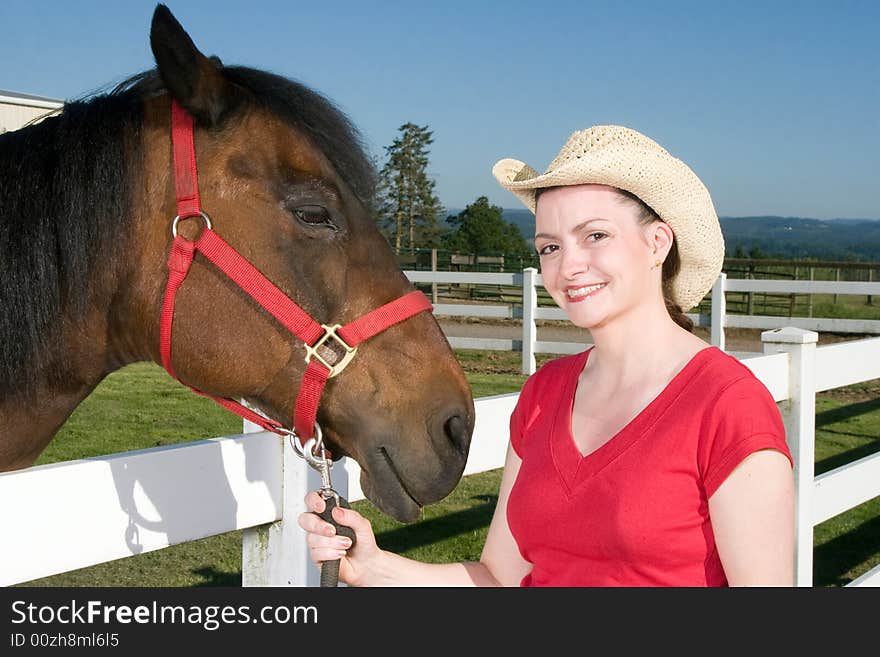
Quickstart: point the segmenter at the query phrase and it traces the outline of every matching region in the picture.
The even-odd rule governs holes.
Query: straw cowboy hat
[[[643,200],[673,230],[681,262],[680,273],[670,282],[672,299],[685,311],[694,308],[711,288],[721,270],[724,254],[724,243],[719,221],[708,191],[698,177],[685,163],[671,155],[654,141],[634,130],[621,126],[605,125],[574,132],[543,174],[519,160],[507,158],[496,163],[492,172],[501,185],[513,193],[534,213],[536,208],[536,188],[584,184],[604,184],[628,191]]]

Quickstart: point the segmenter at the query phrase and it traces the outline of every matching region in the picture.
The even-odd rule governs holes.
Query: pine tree
[[[433,133],[425,126],[418,126],[409,122],[399,128],[400,136],[395,139],[391,146],[386,147],[387,160],[380,173],[377,221],[397,253],[407,250],[413,252],[415,248],[436,246],[441,231],[438,218],[444,210],[438,198],[434,193],[435,182],[428,177],[429,147],[433,142]]]

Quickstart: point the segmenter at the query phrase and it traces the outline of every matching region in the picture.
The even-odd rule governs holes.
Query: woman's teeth
[[[600,284],[592,285],[574,289],[570,289],[566,290],[567,294],[569,298],[575,298],[589,295],[598,290],[602,288],[607,284],[601,282]]]

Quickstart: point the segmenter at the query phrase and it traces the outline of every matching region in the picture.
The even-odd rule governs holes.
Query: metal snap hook
[[[326,456],[326,451],[323,445],[323,438],[322,431],[319,424],[315,423],[315,437],[309,439],[301,447],[299,437],[295,431],[283,429],[283,431],[287,436],[292,449],[297,455],[305,460],[312,467],[318,470],[325,468],[329,469],[333,467],[334,462]]]

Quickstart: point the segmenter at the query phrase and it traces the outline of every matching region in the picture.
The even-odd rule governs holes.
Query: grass
[[[174,382],[159,367],[149,364],[133,364],[111,375],[80,405],[38,461],[42,464],[189,441],[206,437],[241,433],[241,421],[232,414]],[[372,520],[381,547],[427,562],[439,562],[478,559],[497,497],[500,469],[465,477],[443,502],[426,507],[419,522],[407,526],[385,517],[366,499],[352,505]],[[172,587],[241,586],[241,532],[228,533],[29,582],[21,586],[168,586]],[[880,382],[873,381],[817,395],[816,474],[880,450]],[[880,563],[880,497],[815,527],[814,580],[815,586],[841,586]],[[512,352],[457,351],[476,398],[518,390],[526,378],[519,373],[520,355]],[[551,358],[541,354],[538,363]]]

